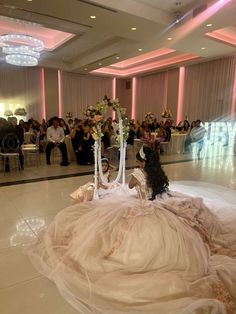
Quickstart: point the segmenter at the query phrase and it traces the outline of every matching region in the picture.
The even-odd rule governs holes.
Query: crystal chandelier
[[[2,51],[5,55],[6,54],[5,58],[6,62],[13,65],[22,66],[34,66],[38,65],[38,60],[40,57],[40,52],[44,49],[44,45],[42,41],[38,39],[28,35],[20,34],[7,34],[0,36],[0,44],[3,44]]]

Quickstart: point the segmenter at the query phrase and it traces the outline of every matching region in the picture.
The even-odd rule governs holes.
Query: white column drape
[[[151,112],[156,116],[158,120],[162,119],[160,115],[164,108],[166,108],[170,110],[173,116],[173,119],[175,119],[177,110],[178,90],[179,69],[170,70],[142,77],[137,78],[137,100],[136,107],[137,119],[142,121],[144,118],[146,113]]]
[[[74,117],[80,118],[84,118],[83,112],[87,107],[89,105],[95,105],[97,101],[101,101],[106,94],[110,98],[112,98],[112,78],[101,77],[97,77],[88,75],[81,75],[73,73],[66,72],[62,72],[61,78],[62,92],[62,110],[64,118],[67,112],[72,112]]]
[[[165,85],[165,77],[166,73],[163,72],[143,77],[137,77],[137,85],[136,108],[136,115],[137,119],[142,121],[144,118],[146,113],[151,112],[159,118],[163,108],[165,95],[164,89]]]
[[[186,67],[185,72],[184,97],[183,106],[183,115],[187,115],[190,120],[201,119],[202,121],[223,120],[229,119],[232,103],[232,99],[234,82],[234,78],[236,66],[236,57],[227,57],[227,58],[206,62],[199,64]]]
[[[132,97],[132,81],[129,79],[117,79],[116,82],[116,94],[120,101],[121,106],[124,108],[126,108],[126,115],[129,117],[131,117],[131,113]]]
[[[8,109],[13,110],[13,111],[18,107],[22,107],[26,109],[27,113],[27,118],[32,117],[40,121],[42,117],[42,85],[41,68],[34,67],[32,68],[28,68],[11,66],[4,64],[1,65],[0,78],[0,92],[1,114],[3,117],[3,112]]]

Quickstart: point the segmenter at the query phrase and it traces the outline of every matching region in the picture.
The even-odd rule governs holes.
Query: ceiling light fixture
[[[207,48],[203,47],[202,46],[201,50],[205,50]]]
[[[119,60],[121,58],[118,56],[116,56],[116,59]]]
[[[85,68],[83,69],[86,71],[89,69]]]
[[[2,50],[3,53],[6,54],[5,61],[10,64],[20,66],[34,66],[38,65],[38,60],[40,57],[40,52],[44,49],[44,45],[42,41],[38,39],[28,35],[20,34],[9,34],[5,35],[0,35],[0,43],[3,45]]]
[[[96,19],[96,16],[95,15],[91,15],[90,18],[92,19]]]
[[[131,29],[132,31],[136,31],[138,29],[136,27],[132,27]]]
[[[205,27],[212,27],[214,25],[210,23],[205,25],[207,26]]]
[[[173,38],[172,37],[168,37],[168,39],[170,42]]]
[[[99,66],[103,65],[101,64],[103,63],[98,63]]]
[[[137,50],[141,52],[141,51],[144,49],[140,48]]]

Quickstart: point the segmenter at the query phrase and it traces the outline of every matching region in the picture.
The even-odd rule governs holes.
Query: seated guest
[[[63,128],[59,126],[59,118],[55,117],[54,116],[51,120],[52,124],[47,130],[47,139],[48,143],[46,147],[46,160],[48,165],[50,165],[50,157],[51,151],[54,147],[58,147],[60,150],[62,154],[62,159],[61,166],[67,166],[69,165],[68,161],[66,144],[64,142],[65,136]]]
[[[134,145],[135,131],[135,126],[132,124],[130,124],[128,136],[127,140],[127,144],[132,145]]]
[[[74,122],[73,119],[70,118],[68,121],[68,126],[70,130],[71,132],[74,126]]]
[[[145,126],[144,122],[142,125],[143,125],[140,129],[140,138],[143,143],[148,144],[151,140],[151,134],[150,130],[148,126]]]
[[[188,131],[190,127],[190,122],[189,124],[188,120],[184,120],[182,131],[183,132],[188,132]]]
[[[199,158],[200,158],[200,154],[203,147],[204,142],[204,138],[206,131],[204,127],[202,126],[201,125],[201,120],[197,120],[195,123],[195,125],[191,130],[189,136],[186,138],[184,146],[185,148],[185,153],[189,153],[190,151],[190,147],[192,143],[197,143],[198,145],[198,149],[197,153]]]
[[[31,139],[31,143],[35,144],[36,142],[36,138],[38,133],[40,133],[40,140],[43,140],[46,135],[46,132],[42,127],[38,121],[33,119],[31,125],[31,132],[32,134]]]
[[[24,142],[24,132],[23,128],[19,125],[17,125],[17,118],[15,117],[11,117],[10,121],[10,125],[11,127],[10,132],[12,129],[12,133],[15,134],[19,142],[20,147],[19,145],[18,149],[19,157],[21,168],[23,171],[24,167],[24,157],[22,152],[22,148],[21,147]]]
[[[90,165],[94,163],[94,155],[93,150],[94,140],[91,133],[91,129],[89,125],[84,125],[83,130],[83,135],[80,146],[78,149],[77,154],[77,163],[83,165]]]
[[[169,120],[167,120],[164,125],[165,133],[166,131],[165,141],[168,142],[171,140],[171,125]]]
[[[83,121],[77,119],[72,130],[70,135],[72,140],[72,145],[76,156],[77,164],[80,164],[80,151],[82,146],[83,134],[84,134],[83,129]]]
[[[110,122],[107,122],[103,125],[102,130],[103,135],[101,140],[103,144],[104,149],[106,149],[111,146],[111,137],[113,133],[113,127],[108,123]]]
[[[41,126],[45,133],[46,135],[47,127],[48,127],[47,123],[45,119],[42,119],[42,121]]]
[[[70,134],[70,130],[64,119],[60,118],[59,121],[59,125],[63,128],[65,136]]]

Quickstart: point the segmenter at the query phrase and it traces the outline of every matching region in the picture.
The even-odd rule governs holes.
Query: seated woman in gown
[[[111,194],[101,199],[76,204],[59,212],[41,238],[42,240],[30,249],[29,254],[32,261],[38,270],[54,282],[65,299],[81,313],[90,314],[155,314],[232,314],[236,304],[236,261],[234,257],[236,238],[233,225],[223,225],[199,199],[173,193],[168,191],[168,179],[161,167],[158,154],[147,147],[143,147],[137,155],[140,168],[135,169],[131,176],[129,187],[136,189],[137,193],[127,187],[111,190]],[[215,254],[218,248],[224,250],[219,254]]]

